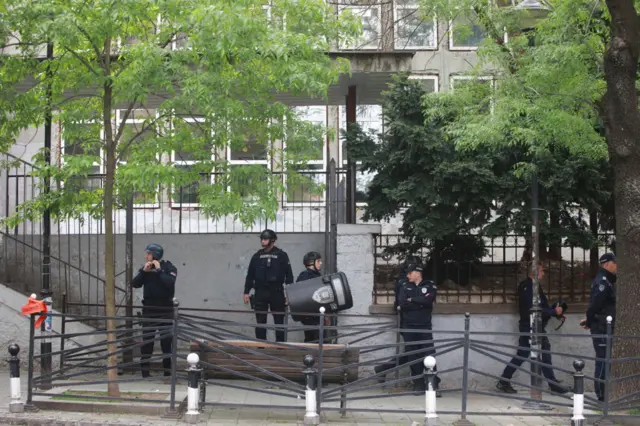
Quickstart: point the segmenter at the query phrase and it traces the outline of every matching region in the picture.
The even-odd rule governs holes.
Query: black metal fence
[[[500,238],[483,238],[487,254],[479,260],[455,260],[464,256],[453,253],[450,260],[437,262],[432,255],[432,247],[423,247],[415,253],[427,263],[427,276],[438,284],[438,303],[516,303],[518,285],[528,274],[521,259],[528,250],[527,237],[522,235],[508,235]],[[561,247],[561,260],[543,259],[545,274],[541,284],[549,300],[563,300],[574,303],[587,303],[591,286],[591,282],[598,268],[597,261],[598,255],[611,250],[614,238],[614,234],[602,234],[598,236],[599,246],[594,250],[586,250],[579,247],[569,246]],[[393,249],[408,242],[405,237],[398,234],[392,235],[377,235],[375,241],[375,284],[373,294],[375,304],[393,304],[395,283],[402,268],[402,259],[393,254]],[[595,256],[596,264],[591,263]]]
[[[302,360],[307,354],[314,357],[313,371],[317,376],[317,402],[319,413],[329,420],[338,414],[347,417],[358,412],[373,412],[415,418],[425,414],[424,397],[415,399],[416,392],[407,387],[422,380],[424,355],[434,354],[437,362],[437,374],[442,380],[439,390],[445,398],[451,398],[437,414],[443,418],[464,419],[485,416],[540,416],[569,419],[573,402],[570,394],[560,395],[542,382],[548,380],[520,366],[513,366],[521,378],[509,381],[526,393],[519,395],[498,393],[490,390],[510,358],[519,350],[520,360],[543,366],[539,357],[529,358],[528,346],[515,345],[521,335],[533,338],[532,334],[489,331],[476,326],[469,315],[459,318],[459,327],[429,331],[402,328],[398,317],[338,314],[336,327],[325,325],[325,318],[337,315],[303,314],[319,317],[318,326],[304,326],[289,319],[282,325],[262,325],[268,330],[285,329],[287,342],[270,343],[253,337],[253,311],[191,309],[176,306],[160,318],[65,314],[52,315],[54,321],[62,321],[63,329],[59,336],[38,332],[32,327],[29,352],[28,404],[48,408],[53,394],[59,401],[93,400],[116,403],[125,401],[128,405],[155,404],[172,413],[179,413],[184,401],[186,359],[189,353],[199,353],[199,365],[203,372],[200,382],[200,411],[212,407],[229,407],[262,410],[261,413],[287,410],[304,411],[305,388],[303,384],[309,365]],[[562,335],[563,340],[572,339],[571,350],[557,351],[543,347],[542,354],[553,355],[555,373],[568,379],[569,384],[583,372],[571,367],[577,359],[588,364],[586,382],[605,383],[605,399],[601,402],[588,390],[584,396],[585,416],[593,419],[640,418],[640,392],[632,389],[638,378],[636,373],[623,377],[608,374],[617,366],[640,361],[640,357],[614,358],[610,349],[621,341],[640,340],[640,336],[613,336],[609,327],[607,334],[600,336],[580,332]],[[171,337],[172,349],[164,353],[146,351],[152,373],[167,372],[166,382],[161,389],[156,377],[140,378],[137,358],[142,347]],[[40,341],[60,342],[47,357],[52,366],[36,371],[42,356],[37,350]],[[117,322],[116,349],[109,352],[104,325],[108,319]],[[607,345],[606,358],[596,358],[591,347],[592,338],[603,338]],[[317,329],[318,342],[294,343],[303,330]],[[604,377],[593,377],[590,366],[596,360],[605,364]],[[106,395],[103,387],[110,383],[119,385],[121,394],[118,398]],[[103,327],[70,331],[72,325],[88,321]],[[109,369],[117,369],[121,374],[116,381],[104,376]],[[118,357],[118,366],[107,366],[106,359],[113,355]],[[155,397],[144,391],[146,382],[154,382],[147,389],[155,389]],[[136,384],[137,394],[128,390],[132,384]],[[510,409],[496,409],[502,404]]]

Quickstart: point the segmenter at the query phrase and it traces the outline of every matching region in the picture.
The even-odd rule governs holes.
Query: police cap
[[[406,271],[408,272],[406,273],[413,272],[418,272],[422,273],[423,272],[423,268],[422,265],[414,263],[408,265]]]
[[[615,254],[609,252],[604,254],[600,257],[599,262],[600,264],[604,264],[610,262],[614,262],[616,261],[616,257]]]

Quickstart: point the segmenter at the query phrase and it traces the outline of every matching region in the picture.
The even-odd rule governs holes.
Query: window
[[[381,32],[381,21],[380,19],[381,9],[379,5],[371,5],[369,6],[340,6],[339,11],[340,13],[346,9],[348,9],[355,15],[360,17],[362,21],[362,25],[363,33],[358,40],[356,40],[354,44],[347,44],[340,46],[341,49],[354,50],[373,50],[378,49]]]
[[[322,189],[326,181],[326,122],[327,106],[313,106],[311,107],[297,107],[293,109],[298,113],[300,119],[315,126],[320,126],[323,130],[321,137],[322,140],[312,141],[307,140],[303,141],[312,152],[305,153],[306,163],[304,167],[296,167],[297,175],[291,177],[285,174],[285,183],[286,187],[285,198],[285,203],[289,205],[316,203],[324,203],[325,199],[325,194]],[[305,138],[312,138],[317,136],[317,128],[314,128],[312,134],[302,131],[299,136]],[[287,145],[286,140],[283,147],[286,153]],[[290,138],[290,145],[292,142]]]
[[[493,109],[492,92],[495,86],[495,81],[493,77],[489,76],[454,75],[450,77],[450,82],[451,90],[466,88],[470,89],[468,94],[471,98],[469,101],[469,105],[478,106],[482,112],[491,112]]]
[[[242,199],[246,201],[254,201],[259,195],[251,192],[250,189],[255,189],[260,182],[268,178],[270,169],[269,142],[260,141],[253,135],[247,135],[244,140],[244,146],[240,147],[227,145],[227,158],[230,166],[231,176],[228,185],[227,190],[241,195]]]
[[[88,177],[75,176],[63,183],[67,189],[91,191],[102,187],[103,164],[101,147],[104,134],[100,124],[93,122],[84,122],[80,123],[69,123],[65,124],[62,130],[61,147],[61,163],[68,162],[70,158],[74,156],[85,155],[95,157],[94,161],[87,172]]]
[[[178,140],[182,141],[182,150],[172,151],[171,160],[175,167],[181,169],[192,169],[201,162],[214,159],[213,145],[210,139],[210,129],[203,119],[190,118],[176,118],[173,123],[174,128],[173,130]],[[199,194],[201,185],[206,185],[212,183],[213,179],[213,169],[208,173],[204,173],[199,170],[199,178],[191,183],[173,188],[171,196],[172,206],[179,207],[197,207],[199,204]]]
[[[439,90],[439,79],[437,75],[416,74],[409,76],[409,80],[419,80],[422,85],[424,89],[427,93],[438,92]]]
[[[476,50],[484,40],[485,35],[482,27],[475,12],[471,12],[464,14],[458,14],[450,23],[449,46],[450,50]]]
[[[394,15],[395,33],[394,45],[396,49],[404,49],[427,50],[437,49],[437,24],[436,19],[425,19],[422,14],[417,0],[397,0],[395,3]]]
[[[379,105],[361,105],[357,107],[356,116],[356,121],[361,127],[364,132],[375,134],[374,139],[378,140],[378,135],[383,132],[383,126],[382,107]],[[368,196],[368,188],[374,176],[372,172],[364,172],[360,171],[360,164],[357,163],[358,171],[356,177],[356,202],[361,205],[366,204]],[[340,105],[340,145],[341,163],[343,168],[347,168],[347,153],[342,134],[346,127],[346,107]],[[345,183],[347,174],[343,174]]]
[[[156,119],[157,116],[155,111],[151,110],[136,109],[131,111],[125,123],[125,127],[122,136],[119,141],[118,152],[119,157],[118,166],[127,164],[128,159],[131,153],[144,146],[143,142],[156,137],[157,124]],[[145,188],[144,190],[134,191],[133,199],[135,208],[158,208],[158,201],[159,185],[151,189]],[[125,111],[118,110],[116,116],[116,129],[122,122]],[[159,162],[160,156],[157,152],[154,157]]]

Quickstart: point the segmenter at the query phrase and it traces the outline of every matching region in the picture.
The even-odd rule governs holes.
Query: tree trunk
[[[618,270],[616,289],[617,293],[617,317],[615,321],[615,334],[640,336],[640,258],[640,158],[640,115],[636,90],[636,82],[640,49],[640,27],[633,0],[606,0],[611,17],[611,40],[604,57],[604,65],[607,91],[603,99],[603,111],[609,151],[614,166],[615,180],[614,194],[615,200]],[[625,339],[621,341],[614,340],[614,357],[636,357],[640,352],[640,340]],[[640,363],[636,362],[614,363],[613,370],[614,377],[622,377],[640,373]],[[622,381],[618,386],[613,387],[613,398],[634,393],[640,389],[640,379]]]
[[[550,216],[550,233],[548,249],[548,258],[551,260],[558,261],[562,260],[562,241],[557,232],[560,231],[560,216],[558,212],[552,212]]]
[[[116,161],[116,144],[113,138],[112,113],[112,87],[111,82],[107,80],[104,85],[103,112],[103,121],[105,136],[104,144],[106,148],[106,175],[104,187],[104,198],[103,202],[105,225],[105,313],[108,318],[106,322],[107,334],[107,351],[110,355],[107,360],[108,370],[107,374],[108,382],[108,396],[116,397],[120,396],[117,371],[118,357],[115,353],[118,349],[116,330],[117,326],[116,322],[115,271],[113,221],[114,188]],[[105,75],[110,75],[110,56],[111,40],[107,38],[104,49],[105,55]]]

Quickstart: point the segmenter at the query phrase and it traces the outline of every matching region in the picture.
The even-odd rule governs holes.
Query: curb
[[[101,419],[89,420],[85,419],[81,420],[66,420],[44,415],[39,415],[36,413],[10,414],[11,413],[0,413],[0,425],[45,426],[147,426],[169,424],[176,424],[176,419],[169,422],[164,422],[160,419],[130,420],[132,421],[120,420]]]

